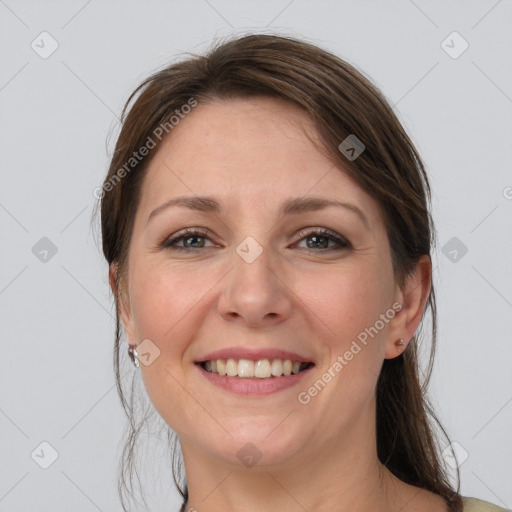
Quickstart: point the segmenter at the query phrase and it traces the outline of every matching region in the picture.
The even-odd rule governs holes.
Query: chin
[[[232,437],[223,432],[223,436],[216,439],[209,436],[202,440],[203,448],[209,452],[212,456],[221,460],[226,464],[233,466],[239,469],[245,467],[250,468],[254,466],[270,468],[271,467],[284,466],[297,457],[308,444],[308,438],[301,429],[296,429],[287,422],[286,428],[279,428],[279,423],[283,419],[264,422],[248,418],[244,421],[239,420],[238,429],[234,424],[228,425],[223,425]]]

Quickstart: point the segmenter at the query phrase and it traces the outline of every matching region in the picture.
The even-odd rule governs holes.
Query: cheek
[[[378,267],[372,264],[354,266],[335,272],[327,270],[323,279],[316,278],[313,283],[307,278],[303,277],[303,296],[308,298],[306,303],[317,317],[315,324],[325,335],[320,339],[329,353],[317,376],[325,385],[315,381],[310,388],[302,390],[311,395],[313,404],[311,410],[317,410],[317,415],[324,418],[326,424],[332,425],[332,435],[339,431],[340,424],[348,423],[373,397],[384,354],[387,323],[380,320],[380,315],[390,311],[392,295],[392,279],[386,266]],[[374,330],[377,321],[380,329]],[[305,294],[306,290],[310,291],[309,296]],[[319,281],[326,284],[318,286]]]
[[[392,290],[389,277],[384,269],[370,263],[368,264],[348,265],[343,268],[336,269],[328,268],[321,272],[317,272],[313,275],[302,274],[299,280],[297,295],[316,316],[316,321],[312,319],[325,334],[324,343],[329,346],[334,357],[341,351],[345,351],[350,342],[368,327],[372,326],[389,307]]]
[[[130,294],[134,321],[139,339],[149,338],[160,344],[165,344],[165,350],[176,351],[179,347],[179,341],[184,339],[182,332],[200,299],[206,295],[213,284],[207,277],[198,272],[174,268],[170,268],[164,264],[156,263],[148,265],[141,269],[136,278]],[[173,340],[177,343],[168,343]],[[137,268],[133,274],[137,273]]]
[[[134,267],[134,280],[130,293],[134,325],[139,340],[150,339],[160,349],[160,354],[148,367],[141,364],[140,368],[146,391],[154,407],[165,421],[178,432],[183,433],[197,418],[198,413],[190,396],[186,391],[185,373],[183,367],[184,355],[195,333],[195,329],[201,322],[197,315],[201,310],[200,301],[212,287],[215,282],[198,272],[179,270],[155,262],[144,267]]]

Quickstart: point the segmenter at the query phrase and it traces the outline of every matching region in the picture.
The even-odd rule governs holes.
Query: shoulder
[[[493,504],[486,501],[480,500],[476,498],[467,497],[463,497],[463,502],[464,506],[463,511],[466,512],[506,512],[509,510]]]

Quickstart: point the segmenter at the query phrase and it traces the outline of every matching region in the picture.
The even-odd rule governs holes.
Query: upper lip
[[[268,360],[277,359],[296,361],[306,363],[311,363],[314,361],[310,358],[304,357],[298,354],[286,350],[271,348],[264,348],[254,349],[238,347],[221,349],[211,352],[195,361],[197,363],[220,359],[229,359],[231,358],[237,360],[244,359],[255,360],[270,359]]]

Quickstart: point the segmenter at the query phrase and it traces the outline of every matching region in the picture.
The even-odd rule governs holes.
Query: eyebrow
[[[279,212],[280,216],[295,215],[324,209],[330,207],[342,207],[356,214],[363,222],[368,230],[370,230],[370,224],[364,212],[357,206],[350,203],[318,197],[299,197],[286,200],[282,205]],[[159,206],[150,213],[146,225],[155,216],[161,212],[171,207],[182,207],[197,211],[208,213],[218,213],[222,212],[221,202],[214,197],[198,196],[192,196],[188,197],[182,196],[170,200]]]

